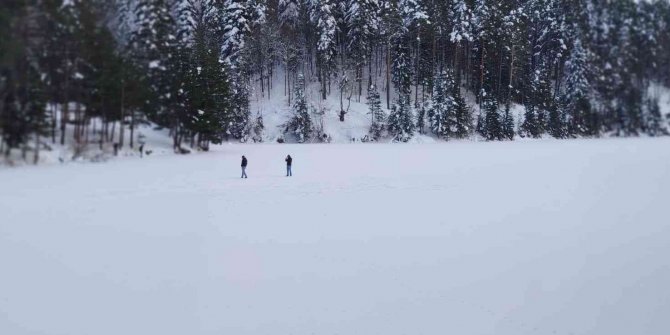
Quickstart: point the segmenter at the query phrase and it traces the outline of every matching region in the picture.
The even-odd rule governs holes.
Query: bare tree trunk
[[[273,64],[270,64],[269,74],[268,79],[268,100],[270,100],[271,96],[272,85],[273,71]]]
[[[556,65],[556,82],[555,91],[554,93],[555,97],[558,96],[561,90],[561,83],[562,71],[563,67],[562,62],[558,62]],[[640,87],[645,87],[648,85],[642,84],[640,84]]]
[[[387,50],[386,69],[386,91],[387,109],[390,109],[390,85],[391,87],[390,78],[391,56],[390,53],[391,48],[390,45],[390,41],[389,39],[387,46]]]
[[[471,42],[468,40],[465,52],[466,62],[466,86],[470,89],[472,89],[472,73],[471,69],[472,69],[471,48]]]
[[[179,147],[178,136],[178,127],[176,124],[173,128],[172,132],[173,138],[173,151],[176,152]]]
[[[326,100],[327,98],[327,84],[324,71],[322,67],[319,71],[320,77],[321,77],[322,91],[322,100]]]
[[[433,65],[433,69],[435,69],[435,67],[438,63],[437,58],[437,39],[436,34],[433,34],[432,51],[432,56],[431,54]],[[442,66],[440,63],[440,70],[442,70]]]
[[[373,70],[372,66],[373,58],[373,53],[371,50],[370,55],[370,56],[368,64],[368,83],[367,87],[369,88],[372,84],[373,83],[372,76]]]
[[[261,97],[265,98],[265,90],[264,79],[264,75],[263,66],[261,66],[260,69],[260,78],[261,93],[262,93]]]
[[[510,74],[508,90],[508,96],[507,103],[508,105],[511,101],[512,92],[513,88],[514,68],[515,52],[514,46],[512,46],[511,51],[510,73]]]
[[[291,106],[291,97],[292,99],[291,91],[291,87],[290,76],[287,76],[287,81],[288,99],[288,106]]]
[[[80,105],[78,101],[75,104],[75,116],[74,123],[75,121],[74,133],[75,144],[79,145],[81,140],[80,135],[81,135],[80,131],[81,121],[81,117],[80,112],[81,114]],[[77,100],[79,100],[79,97],[77,97]]]
[[[284,92],[285,96],[287,96],[288,82],[288,62],[287,62],[285,70],[285,78],[284,85],[285,83]]]
[[[34,159],[34,164],[37,165],[39,161],[40,141],[40,131],[39,126],[37,130],[36,128],[36,138],[35,142]]]
[[[130,140],[129,138],[130,143],[129,143],[132,150],[134,147],[134,138],[135,120],[135,113],[136,112],[132,111],[130,113],[131,118],[130,131]]]
[[[66,80],[65,97],[61,110],[61,125],[60,144],[63,145],[65,144],[66,127],[69,117],[69,100],[67,92],[69,89],[67,82],[68,82],[67,76],[66,75]]]
[[[360,100],[362,93],[362,67],[361,65],[357,65],[356,72],[356,79],[358,83],[358,93],[357,102],[360,102]]]
[[[483,87],[484,83],[484,71],[485,73],[484,60],[485,49],[482,45],[481,57],[480,70],[480,80],[479,84],[480,88],[478,93],[480,109],[481,109],[482,100],[481,91],[485,88]]]
[[[103,119],[102,118],[100,124],[99,145],[99,149],[102,150],[103,148],[104,141],[105,137],[105,129],[106,121]]]
[[[124,105],[125,93],[125,84],[126,83],[122,82],[121,95],[121,110],[120,108],[121,113],[119,125],[120,129],[119,130],[119,143],[118,147],[120,150],[123,146],[124,142],[124,129],[125,109]]]
[[[51,115],[52,119],[51,126],[51,131],[52,143],[55,144],[56,142],[56,137],[57,121],[57,117],[56,104],[54,103],[50,105],[51,109]]]
[[[415,106],[417,109],[419,105],[418,96],[418,90],[420,78],[420,60],[421,56],[420,49],[420,28],[417,32],[417,39],[416,60],[416,65],[415,63],[416,72],[415,77],[416,75],[415,82]]]
[[[110,130],[109,135],[108,142],[112,142],[113,143],[114,141],[116,129],[116,122],[115,120],[112,124],[111,131]]]
[[[89,142],[89,136],[91,132],[91,126],[90,128],[91,118],[87,116],[84,119],[84,125],[82,128],[83,134],[85,134],[85,142],[83,143],[88,144]]]
[[[460,42],[458,42],[455,46],[454,63],[453,68],[455,69],[454,73],[455,79],[455,83],[458,88],[460,88],[461,80],[461,75],[462,71],[459,60],[460,60],[460,53],[461,49],[460,46]]]
[[[68,98],[69,92],[70,72],[70,68],[69,64],[66,68],[64,76],[65,80],[63,90],[64,99],[63,100],[63,104],[61,110],[61,131],[60,144],[63,145],[65,144],[65,140],[66,126],[68,121],[69,115],[69,96]],[[69,49],[66,45],[65,52],[65,59],[68,60]]]
[[[498,82],[497,89],[496,98],[499,99],[501,98],[502,92],[502,78],[503,58],[503,54],[502,50],[499,49],[500,54],[499,66]]]
[[[344,110],[343,105],[343,101],[344,89],[345,89],[343,85],[340,90],[340,112],[342,112]]]

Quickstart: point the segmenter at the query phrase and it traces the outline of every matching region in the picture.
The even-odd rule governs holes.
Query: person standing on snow
[[[287,165],[287,177],[292,176],[291,165],[292,167],[292,157],[289,155],[288,155],[285,160],[285,161]]]
[[[248,162],[246,157],[244,156],[242,156],[242,160],[241,164],[242,174],[241,178],[248,178],[246,173],[246,169]]]

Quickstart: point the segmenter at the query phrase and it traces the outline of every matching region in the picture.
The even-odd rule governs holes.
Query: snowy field
[[[437,143],[418,145],[224,145],[207,154],[121,159],[102,164],[70,164],[0,170],[0,334],[136,335],[228,334],[233,335],[466,334],[665,335],[670,334],[670,139],[614,139],[602,140]],[[290,153],[294,158],[294,178],[284,178],[283,157]],[[249,159],[248,180],[239,179],[239,158],[244,153]]]

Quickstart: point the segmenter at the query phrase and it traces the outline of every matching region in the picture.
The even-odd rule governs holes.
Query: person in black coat
[[[242,156],[242,160],[241,164],[242,174],[241,178],[248,178],[246,173],[246,169],[248,162],[246,157],[244,156]]]
[[[291,165],[292,167],[292,157],[289,155],[288,155],[285,160],[285,161],[287,165],[287,177],[292,176]]]

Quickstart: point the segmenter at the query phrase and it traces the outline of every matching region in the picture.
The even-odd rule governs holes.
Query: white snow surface
[[[186,156],[163,155],[93,164],[54,165],[0,170],[0,334],[132,335],[137,334],[341,334],[485,334],[664,335],[670,333],[670,222],[667,210],[670,185],[670,139],[546,140],[495,143],[459,142],[427,144],[223,145],[208,153]],[[294,157],[294,178],[285,178],[283,159],[287,153]],[[242,154],[249,158],[248,179],[240,180],[239,161]]]

